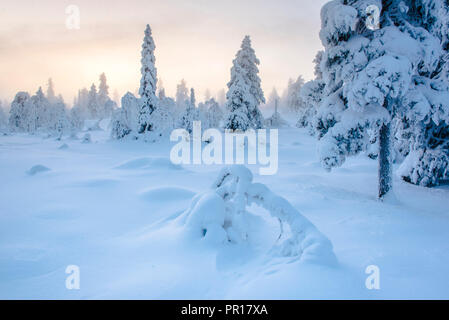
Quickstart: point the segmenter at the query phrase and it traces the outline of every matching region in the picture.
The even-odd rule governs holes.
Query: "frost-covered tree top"
[[[191,88],[190,93],[190,102],[191,106],[196,107],[196,103],[195,92],[193,88]]]
[[[54,90],[54,86],[52,78],[50,78],[48,79],[47,90],[47,99],[52,102],[54,102],[56,99],[56,95]]]
[[[260,63],[259,59],[256,57],[255,52],[251,45],[251,41],[249,36],[245,36],[243,40],[241,45],[241,49],[237,52],[236,57],[233,62],[233,66],[231,70],[231,79],[230,83],[232,83],[236,76],[235,74],[241,70],[245,72],[243,74],[250,87],[250,93],[253,97],[257,106],[265,102],[264,94],[261,88],[261,80],[258,75],[259,71],[258,66]]]
[[[157,70],[155,66],[155,58],[154,54],[155,46],[150,26],[146,25],[145,34],[142,46],[141,57],[141,76],[142,74],[140,85],[139,94],[142,98],[147,100],[151,99],[155,96],[157,81]]]
[[[177,85],[176,96],[176,103],[178,107],[184,107],[186,102],[188,99],[188,90],[186,82],[183,78],[180,83]]]

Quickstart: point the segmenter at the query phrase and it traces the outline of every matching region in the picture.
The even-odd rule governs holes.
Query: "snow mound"
[[[33,175],[44,172],[48,171],[52,170],[51,169],[42,165],[36,165],[32,167],[27,171],[27,174],[32,176]]]
[[[70,147],[65,143],[63,144],[62,145],[58,147],[58,149],[63,150],[67,149]]]
[[[159,158],[143,157],[141,158],[133,159],[125,162],[115,167],[115,169],[126,170],[149,169],[162,169],[162,168],[178,170],[183,168],[181,166],[173,164],[169,159],[163,158]]]
[[[155,188],[146,190],[140,193],[140,197],[144,200],[154,203],[157,202],[162,202],[173,201],[173,199],[181,200],[184,199],[191,199],[195,194],[191,191],[186,189],[174,187],[163,187],[159,188]]]
[[[336,259],[331,242],[309,221],[298,212],[288,201],[272,192],[265,185],[252,182],[253,178],[252,173],[244,166],[237,165],[224,168],[220,173],[211,190],[194,197],[188,210],[179,218],[193,237],[203,238],[206,242],[217,243],[242,243],[248,241],[251,215],[246,209],[253,204],[262,207],[272,216],[279,220],[281,227],[281,234],[272,250],[275,255],[289,257],[297,257],[304,262],[316,262],[331,265],[336,264]],[[285,233],[287,239],[281,241]],[[284,228],[288,226],[289,232]]]

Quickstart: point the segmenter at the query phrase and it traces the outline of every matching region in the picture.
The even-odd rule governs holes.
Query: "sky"
[[[1,0],[0,8],[0,98],[11,101],[19,90],[34,93],[40,85],[45,89],[48,78],[52,78],[57,92],[70,104],[79,89],[95,83],[98,87],[98,79],[102,71],[106,73],[112,99],[115,90],[120,97],[128,91],[134,93],[138,89],[140,80],[140,53],[146,23],[150,24],[156,46],[155,54],[158,77],[169,95],[174,95],[178,84],[184,78],[188,87],[195,87],[197,99],[201,101],[207,89],[214,95],[221,89],[225,89],[230,77],[232,62],[244,36],[249,34],[257,56],[261,62],[259,66],[263,89],[267,98],[274,87],[280,92],[285,88],[289,78],[296,78],[301,74],[306,80],[313,79],[313,59],[317,51],[322,48],[318,35],[320,27],[320,9],[327,0],[281,0],[277,1],[253,0],[131,0],[124,1],[110,0],[73,0],[5,1]],[[69,5],[75,5],[79,10],[79,29],[68,28],[67,23],[73,17],[73,11],[65,13]]]

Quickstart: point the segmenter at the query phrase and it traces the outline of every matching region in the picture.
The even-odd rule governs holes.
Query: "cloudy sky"
[[[156,63],[158,74],[168,94],[174,94],[178,82],[184,78],[188,86],[196,88],[199,98],[209,88],[212,94],[225,87],[230,75],[232,60],[244,36],[250,35],[257,55],[261,61],[260,74],[266,95],[275,87],[280,91],[285,87],[289,78],[295,78],[301,74],[307,79],[313,78],[312,59],[321,46],[318,36],[320,24],[319,11],[325,0],[281,0],[277,1],[253,0],[108,0],[47,0],[31,1],[17,0],[13,1],[1,1],[0,7],[0,98],[11,100],[17,91],[35,92],[40,85],[45,86],[48,78],[52,77],[57,91],[70,103],[79,88],[90,86],[93,81],[97,83],[100,72],[106,73],[112,94],[115,89],[121,96],[127,91],[135,92],[139,85],[140,77],[140,52],[144,29],[147,22],[151,25],[156,46]],[[70,29],[66,27],[68,5],[77,5],[80,13],[80,29]]]

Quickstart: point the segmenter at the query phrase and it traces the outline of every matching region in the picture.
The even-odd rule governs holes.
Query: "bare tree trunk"
[[[379,137],[379,170],[378,175],[379,183],[378,188],[379,186],[379,199],[383,199],[392,188],[392,174],[391,151],[391,126],[389,122],[387,124],[383,124],[380,130]]]

